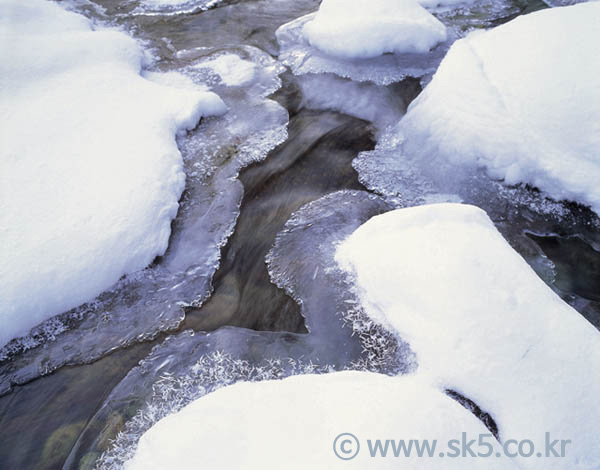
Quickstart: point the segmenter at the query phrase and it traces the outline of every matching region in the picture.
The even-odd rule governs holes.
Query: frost
[[[150,268],[130,274],[93,300],[40,325],[30,334],[8,344],[0,353],[0,394],[8,392],[12,385],[26,382],[62,366],[94,360],[115,349],[135,342],[153,339],[160,332],[177,328],[185,316],[182,304],[200,306],[211,292],[211,279],[219,264],[220,250],[234,229],[244,189],[236,177],[243,167],[266,157],[267,153],[286,139],[288,116],[286,110],[266,97],[282,86],[278,76],[282,69],[268,54],[250,46],[231,50],[241,60],[255,65],[253,79],[241,86],[231,87],[214,79],[214,75],[207,74],[198,65],[223,54],[222,49],[213,55],[204,50],[200,55],[195,51],[182,51],[181,56],[190,64],[173,73],[145,72],[145,76],[174,88],[183,89],[191,83],[203,90],[210,86],[221,95],[228,107],[227,115],[204,119],[194,131],[178,137],[177,143],[181,151],[186,179],[186,187],[181,199],[166,253]]]
[[[599,430],[600,412],[596,399],[600,391],[600,377],[589,372],[600,368],[600,333],[548,287],[502,237],[484,211],[474,206],[444,203],[401,209],[371,218],[340,245],[336,258],[344,268],[356,276],[356,288],[366,313],[375,321],[407,342],[418,358],[416,375],[443,389],[451,389],[469,398],[493,417],[501,439],[531,440],[537,449],[543,448],[546,436],[570,436],[572,447],[564,457],[552,461],[552,468],[563,469],[579,468],[596,469],[600,461],[600,450],[593,441]],[[537,469],[548,468],[548,461],[517,456],[516,462]]]
[[[439,43],[446,41],[446,29],[444,25],[414,0],[323,0],[318,11],[311,20],[304,24],[302,32],[310,45],[332,56],[350,59],[356,58],[363,59],[376,57],[386,53],[426,53]]]
[[[388,206],[378,197],[359,191],[339,191],[308,204],[293,214],[276,240],[267,258],[270,273],[275,283],[284,289],[300,304],[310,334],[300,334],[255,332],[238,328],[223,328],[208,334],[186,332],[170,337],[160,345],[116,387],[90,425],[91,430],[98,423],[108,423],[110,414],[122,409],[124,403],[138,402],[139,411],[128,423],[109,449],[105,449],[98,463],[98,470],[117,470],[134,454],[140,436],[159,420],[209,392],[239,381],[271,380],[305,373],[327,373],[338,370],[358,370],[392,374],[407,372],[414,368],[415,360],[407,346],[366,316],[354,294],[348,291],[349,281],[344,273],[336,266],[333,258],[337,244],[371,215],[386,210]],[[320,264],[298,265],[297,253],[319,249],[320,256],[310,257]],[[85,442],[85,432],[79,440]]]

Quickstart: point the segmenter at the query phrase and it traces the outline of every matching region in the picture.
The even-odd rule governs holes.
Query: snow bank
[[[222,469],[244,468],[248,470],[284,468],[289,469],[359,468],[398,469],[398,458],[410,469],[484,469],[515,469],[511,459],[445,459],[438,456],[448,439],[460,438],[462,432],[475,436],[488,432],[478,420],[460,405],[442,393],[410,377],[392,377],[364,372],[344,372],[324,375],[301,375],[279,381],[243,382],[219,390],[195,401],[176,414],[166,417],[151,428],[141,439],[135,457],[125,465],[125,470],[147,470],[173,468],[180,470],[203,468]],[[441,444],[434,457],[418,457],[415,453],[410,457],[371,458],[367,439],[402,439],[438,439]],[[359,454],[351,460],[341,460],[335,455],[332,447],[336,436],[345,432],[353,433],[360,441]]]
[[[332,55],[347,58],[365,58],[374,57],[387,53],[425,53],[437,44],[446,40],[446,29],[443,24],[413,0],[324,0],[313,20],[304,25],[304,34],[312,46]]]
[[[591,205],[596,212],[600,212],[600,89],[598,79],[600,72],[600,3],[592,2],[573,6],[545,10],[520,17],[491,31],[474,33],[454,43],[431,82],[410,107],[400,126],[400,132],[405,138],[404,153],[428,160],[435,156],[460,164],[477,164],[487,168],[491,176],[504,179],[507,184],[529,183],[541,189],[554,198],[574,200]]]
[[[176,87],[162,85],[139,76],[145,55],[133,39],[119,32],[107,30],[95,31],[87,19],[46,1],[1,0],[0,5],[0,41],[3,45],[3,59],[0,65],[0,115],[3,122],[0,133],[0,228],[0,346],[15,336],[22,335],[41,321],[89,300],[114,283],[124,274],[144,268],[167,248],[171,221],[177,213],[179,197],[185,184],[181,158],[175,140],[176,132],[195,127],[202,115],[224,113],[225,105],[215,94],[192,88],[179,80]]]
[[[555,294],[505,241],[482,210],[472,206],[456,204],[439,204],[398,210],[374,217],[356,231],[338,249],[337,258],[343,267],[354,272],[364,307],[369,315],[401,336],[416,354],[419,365],[417,373],[443,388],[453,389],[475,401],[480,407],[490,413],[498,425],[501,439],[533,440],[537,452],[543,452],[546,432],[554,439],[571,439],[565,458],[521,458],[518,463],[520,468],[559,469],[595,469],[600,467],[600,447],[596,444],[600,431],[600,375],[600,335],[596,329]]]

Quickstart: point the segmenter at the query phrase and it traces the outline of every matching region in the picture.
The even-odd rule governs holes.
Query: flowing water
[[[259,380],[299,373],[347,368],[394,372],[410,370],[415,365],[410,348],[369,322],[332,259],[336,244],[373,215],[429,197],[430,181],[427,191],[389,163],[384,127],[400,118],[445,52],[439,49],[420,66],[422,81],[389,72],[396,63],[326,64],[306,46],[281,54],[275,31],[282,25],[316,11],[318,0],[194,1],[167,6],[130,0],[76,0],[61,3],[102,23],[121,28],[143,41],[155,56],[153,71],[181,71],[200,83],[209,84],[230,107],[227,116],[204,120],[196,130],[179,139],[188,180],[167,253],[144,271],[125,278],[96,300],[41,325],[28,337],[11,343],[0,352],[0,469],[117,468],[131,453],[140,434],[159,418],[214,389],[237,380]],[[478,173],[471,175],[459,192],[463,200],[485,208],[504,235],[552,288],[600,328],[600,223],[589,210],[572,204],[554,204],[549,212],[533,188],[506,188]],[[439,14],[458,37],[470,28],[493,26],[520,14],[544,7],[539,1],[489,2],[475,10]],[[253,79],[233,88],[211,71],[210,61],[223,55],[235,55],[255,67]],[[364,77],[366,66],[383,74]],[[293,35],[294,25],[283,32]]]

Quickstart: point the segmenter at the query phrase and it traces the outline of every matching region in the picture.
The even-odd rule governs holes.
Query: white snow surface
[[[459,404],[441,392],[409,376],[393,377],[365,372],[339,372],[325,375],[300,375],[281,380],[257,382],[242,382],[220,389],[193,402],[180,411],[161,420],[142,436],[135,456],[124,465],[126,470],[161,470],[165,469],[192,470],[203,468],[230,470],[236,468],[250,470],[283,468],[290,469],[397,469],[400,458],[404,467],[414,469],[515,469],[514,463],[509,458],[479,459],[445,459],[438,456],[447,440],[459,438],[464,431],[470,436],[489,433],[482,423]],[[418,457],[414,451],[411,457],[393,457],[390,449],[388,458],[370,456],[367,439],[400,439],[439,439],[440,446],[433,457]],[[335,437],[344,432],[352,433],[360,440],[359,454],[351,460],[342,460],[335,456],[332,448]],[[352,443],[343,446],[348,451]],[[496,442],[494,451],[500,450]]]
[[[204,62],[202,62],[194,68],[208,69],[218,76],[223,84],[227,86],[241,86],[246,85],[254,79],[256,74],[256,64],[250,61],[241,59],[238,55],[230,53],[226,53]]]
[[[519,17],[506,24],[485,32],[476,32],[454,43],[431,82],[411,105],[399,128],[404,140],[404,154],[429,160],[436,156],[458,164],[474,164],[486,167],[491,176],[504,179],[507,184],[530,183],[556,199],[574,200],[590,206],[600,214],[600,70],[600,2],[591,2],[572,6],[544,10]]]
[[[314,19],[305,25],[303,31],[311,45],[330,55],[347,58],[365,58],[376,57],[386,53],[405,53],[409,52],[426,53],[437,44],[446,40],[446,27],[438,20],[414,0],[323,0]]]
[[[560,299],[504,240],[484,211],[473,206],[447,203],[401,209],[371,218],[338,247],[336,258],[343,267],[355,275],[360,297],[367,314],[406,340],[418,357],[417,375],[442,389],[453,389],[473,400],[493,417],[498,425],[501,441],[530,439],[535,445],[536,452],[545,453],[545,432],[553,439],[571,439],[563,458],[517,458],[519,469],[600,469],[600,447],[596,444],[600,431],[600,374],[600,333],[576,311]]]
[[[3,45],[0,69],[0,248],[0,346],[44,320],[89,300],[112,285],[123,275],[143,268],[166,250],[170,233],[170,223],[177,213],[178,201],[185,184],[182,161],[175,139],[177,132],[194,128],[202,115],[223,113],[227,109],[218,96],[171,75],[166,81],[176,82],[177,86],[166,86],[140,76],[145,60],[145,53],[131,37],[113,30],[98,30],[84,17],[65,10],[55,3],[42,0],[0,0],[0,41]]]

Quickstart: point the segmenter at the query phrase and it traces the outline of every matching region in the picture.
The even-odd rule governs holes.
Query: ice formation
[[[402,95],[392,88],[380,86],[367,82],[356,82],[338,77],[333,74],[308,74],[298,77],[297,81],[302,91],[303,105],[310,109],[323,110],[333,110],[372,122],[381,132],[389,126],[398,122],[405,112],[407,105]]]
[[[198,64],[196,68],[209,70],[216,74],[224,85],[231,86],[240,86],[248,84],[254,79],[256,72],[256,64],[248,60],[243,60],[236,54],[229,53],[220,55]]]
[[[87,301],[115,283],[123,275],[143,268],[166,250],[170,232],[170,225],[178,210],[178,201],[185,184],[182,160],[175,141],[176,134],[196,126],[201,116],[222,113],[227,109],[219,97],[188,82],[189,87],[160,85],[139,75],[146,59],[144,52],[134,40],[121,32],[96,29],[85,17],[64,10],[57,4],[40,0],[29,1],[3,0],[0,4],[0,39],[5,46],[0,67],[2,130],[0,152],[1,196],[0,225],[2,229],[0,251],[0,346],[15,336],[26,334],[31,327],[50,317]]]
[[[456,1],[452,0],[392,1],[357,1],[334,0],[324,2],[318,12],[305,15],[279,27],[275,35],[280,46],[279,58],[296,75],[311,73],[331,73],[357,81],[368,81],[381,85],[402,81],[406,77],[422,78],[423,83],[428,82],[453,42],[475,28],[490,28],[503,18],[519,14],[522,8],[514,2],[503,0]],[[434,17],[422,7],[427,7],[436,13]]]
[[[535,444],[535,452],[545,452],[546,433],[553,439],[571,439],[564,458],[518,458],[520,468],[548,469],[596,469],[600,464],[600,450],[595,439],[600,432],[600,410],[597,401],[600,391],[600,377],[595,373],[600,367],[600,335],[594,327],[556,295],[506,242],[483,211],[473,206],[457,204],[433,204],[398,210],[374,217],[356,231],[338,248],[337,259],[349,272],[354,272],[363,307],[371,317],[395,332],[410,344],[419,364],[417,373],[442,389],[452,389],[471,399],[492,415],[498,425],[501,441],[529,439]]]
[[[152,7],[169,6],[176,7],[193,3],[198,5],[204,9],[208,9],[212,7],[217,5],[221,0],[199,0],[194,1],[186,0],[141,0],[140,4]]]
[[[161,420],[141,437],[136,455],[124,465],[126,470],[147,470],[173,468],[183,470],[207,467],[218,469],[244,468],[248,470],[285,467],[290,469],[363,468],[391,469],[398,468],[398,460],[415,469],[473,469],[515,469],[515,465],[510,458],[476,459],[451,459],[439,457],[439,452],[447,450],[444,444],[451,439],[460,438],[462,431],[475,437],[488,432],[480,421],[448,396],[410,376],[394,377],[364,372],[340,372],[326,375],[302,375],[280,380],[255,383],[242,382],[219,390],[195,401],[177,413]],[[390,439],[406,435],[413,439],[437,439],[440,444],[432,457],[418,457],[414,448],[411,456],[389,457],[372,457],[367,440],[386,436]],[[335,437],[344,432],[354,433],[360,442],[359,453],[351,460],[343,460],[337,457],[332,448]],[[491,442],[494,451],[500,451],[498,443]]]
[[[216,7],[224,0],[128,0],[138,4],[132,13],[143,15],[176,15],[208,10]]]
[[[573,6],[543,10],[524,16],[486,32],[476,32],[454,43],[431,82],[413,103],[399,127],[399,134],[404,138],[403,151],[406,155],[423,160],[442,159],[458,165],[466,164],[484,166],[492,177],[501,178],[508,184],[527,183],[539,188],[555,199],[575,200],[590,206],[598,213],[600,209],[600,158],[600,86],[597,78],[600,74],[600,55],[597,50],[600,39],[600,3],[592,2]]]
[[[426,53],[437,44],[446,40],[446,27],[438,20],[414,0],[323,0],[314,19],[304,25],[303,32],[311,45],[333,56],[348,58],[367,58],[376,57],[386,53]]]
[[[229,111],[223,116],[204,119],[194,131],[178,138],[178,144],[182,152],[186,177],[186,191],[181,199],[177,217],[173,222],[168,251],[153,266],[126,277],[91,301],[35,326],[28,335],[10,342],[0,350],[0,395],[7,392],[13,384],[24,383],[64,365],[92,361],[113,350],[138,341],[146,341],[156,336],[158,332],[176,328],[184,318],[183,306],[200,305],[210,294],[212,277],[219,264],[221,247],[225,244],[235,225],[244,188],[236,177],[242,167],[265,157],[269,151],[286,138],[288,117],[286,110],[276,103],[266,98],[281,86],[280,74],[284,68],[268,55],[256,48],[245,46],[226,52],[221,48],[209,55],[205,47],[202,51],[181,51],[179,59],[191,64],[177,70],[183,73],[143,73],[147,77],[166,85],[187,88],[191,82],[209,85],[227,105]],[[243,85],[231,87],[224,84],[220,75],[201,65],[224,55],[235,55],[239,58],[232,61],[238,64],[254,64],[253,79]]]
[[[457,6],[468,5],[476,3],[476,0],[416,0],[421,5],[429,9],[434,9],[437,7],[453,7]]]
[[[309,334],[294,334],[286,332],[257,332],[240,328],[225,327],[206,334],[187,331],[169,337],[159,345],[115,387],[95,416],[88,423],[69,459],[72,463],[89,452],[103,452],[97,463],[97,470],[117,470],[134,455],[140,436],[159,420],[206,394],[235,382],[279,379],[292,375],[352,369],[390,374],[413,370],[413,357],[404,344],[400,344],[395,335],[376,324],[363,312],[346,276],[335,264],[334,257],[337,244],[370,218],[389,209],[382,199],[366,192],[345,190],[331,193],[302,207],[291,216],[277,237],[266,259],[272,281],[296,300],[301,307]],[[109,447],[94,438],[102,427],[100,434],[105,436],[114,431],[115,414],[131,418]],[[317,253],[307,259],[305,253]],[[297,263],[303,256],[307,262]],[[133,418],[130,412],[137,410]]]

